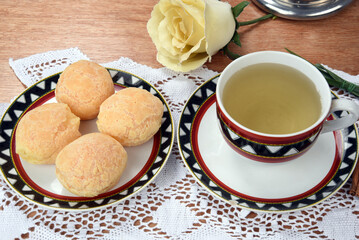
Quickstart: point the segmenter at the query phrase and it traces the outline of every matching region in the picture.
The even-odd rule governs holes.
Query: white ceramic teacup
[[[216,90],[216,101],[217,117],[219,121],[221,131],[226,141],[234,150],[248,158],[259,161],[272,163],[286,161],[297,158],[309,149],[316,140],[320,133],[330,132],[344,128],[355,123],[359,117],[359,106],[353,101],[345,99],[340,99],[332,100],[331,91],[328,84],[322,74],[311,64],[305,60],[289,53],[273,51],[262,51],[253,53],[240,57],[228,65],[219,77]],[[294,133],[286,134],[271,134],[259,132],[248,128],[237,122],[233,118],[226,110],[223,104],[223,91],[226,84],[231,77],[242,68],[261,63],[273,63],[285,65],[294,68],[307,76],[314,85],[319,95],[321,104],[321,112],[319,117],[315,123],[303,130]],[[328,116],[335,111],[348,111],[349,115],[333,120],[328,120]]]

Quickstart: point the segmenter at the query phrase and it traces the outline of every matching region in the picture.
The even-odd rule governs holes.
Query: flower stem
[[[243,26],[253,24],[259,22],[263,20],[265,20],[269,18],[275,17],[275,15],[273,14],[268,14],[266,15],[261,17],[253,20],[242,22],[238,22],[239,26]]]

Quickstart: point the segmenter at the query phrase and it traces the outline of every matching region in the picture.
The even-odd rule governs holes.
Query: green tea
[[[223,105],[227,112],[239,123],[248,128],[259,132],[273,134],[287,134],[297,132],[305,129],[317,121],[321,113],[321,106],[320,97],[313,83],[301,72],[291,67],[279,64],[269,63],[262,63],[246,67],[240,70],[231,77],[226,84],[223,91]]]

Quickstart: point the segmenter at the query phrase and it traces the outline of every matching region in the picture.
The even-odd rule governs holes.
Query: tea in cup
[[[322,75],[312,64],[301,58],[288,53],[272,51],[264,51],[249,54],[237,59],[227,66],[219,78],[216,90],[216,109],[221,131],[227,143],[239,153],[250,159],[265,162],[281,162],[297,158],[307,151],[316,140],[320,133],[329,132],[344,128],[356,122],[359,116],[359,106],[352,101],[344,99],[332,100],[330,88]],[[327,120],[328,116],[336,110],[349,111],[348,116],[335,120]]]

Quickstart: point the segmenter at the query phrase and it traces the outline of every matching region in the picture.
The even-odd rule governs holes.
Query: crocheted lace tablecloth
[[[46,209],[20,197],[0,178],[0,239],[80,239],[222,239],[310,239],[314,238],[327,239],[352,239],[359,238],[359,198],[348,195],[351,179],[334,195],[322,202],[307,209],[288,213],[274,213],[254,212],[234,206],[215,197],[199,184],[187,169],[180,155],[176,140],[171,155],[163,169],[156,179],[137,194],[113,205],[101,209],[83,212],[70,212]],[[179,73],[163,68],[155,69],[136,63],[130,59],[121,57],[119,60],[101,65],[107,67],[124,70],[143,78],[157,88],[166,100],[171,110],[176,126],[186,101],[199,85],[218,74],[204,67],[188,73]],[[77,48],[73,48],[39,54],[17,60],[10,59],[9,63],[18,78],[27,86],[47,76],[63,71],[66,66],[80,59],[90,59]],[[359,83],[359,76],[354,76],[334,70],[339,75],[352,82]],[[342,90],[333,89],[342,97],[352,98],[351,95]],[[10,103],[1,103],[0,114],[2,115]]]

